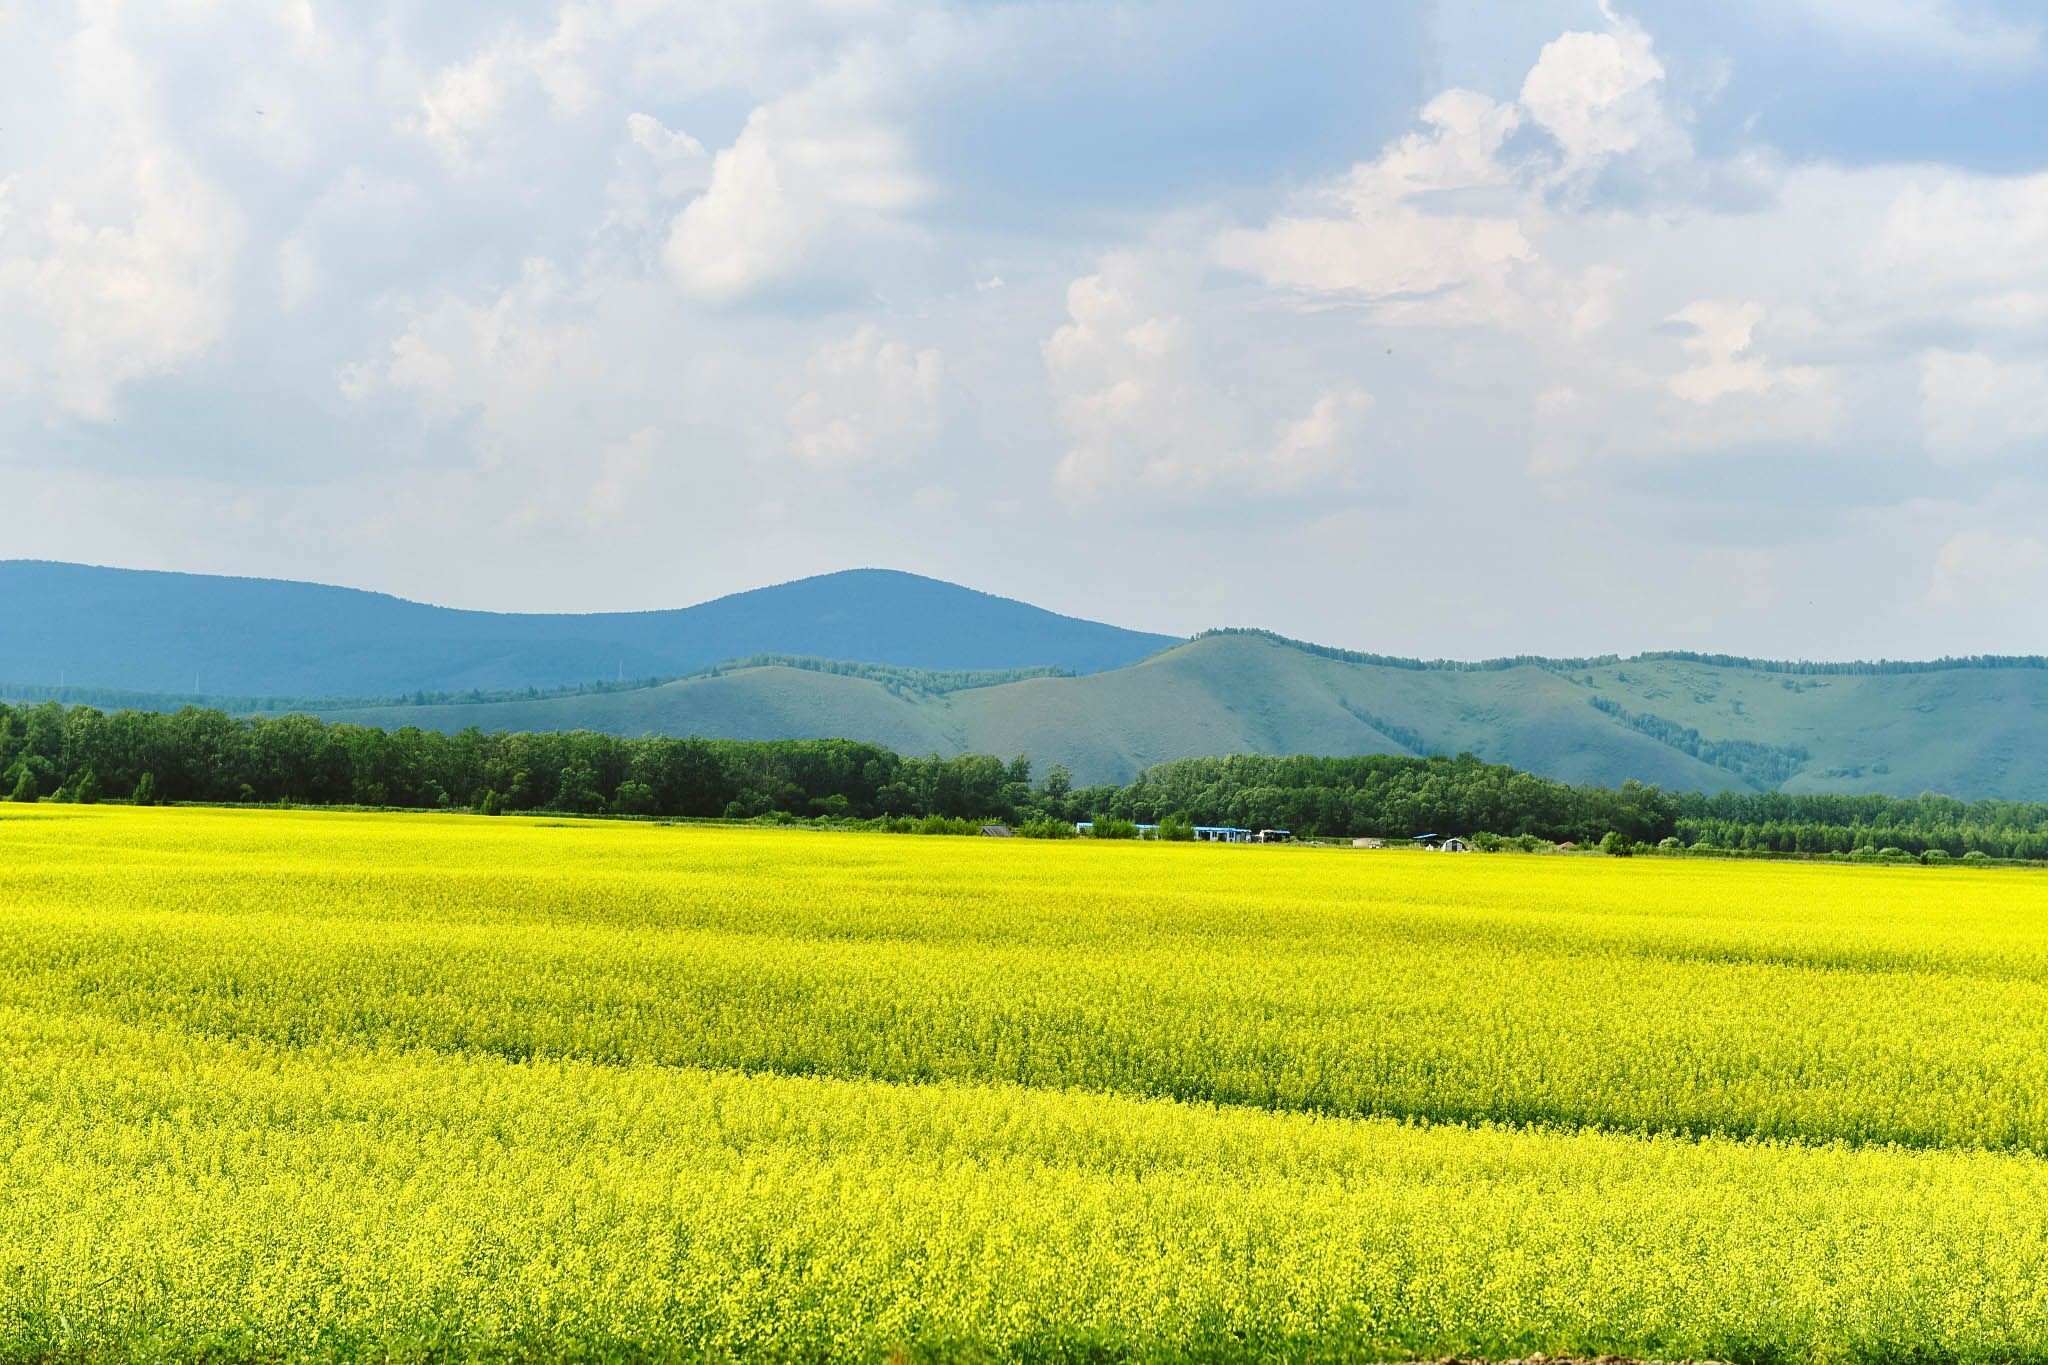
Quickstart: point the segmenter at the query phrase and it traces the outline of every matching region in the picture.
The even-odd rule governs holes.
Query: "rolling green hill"
[[[1181,757],[1242,752],[1331,754],[1461,752],[1570,781],[1614,784],[1631,778],[1673,789],[1918,792],[1930,790],[1968,797],[2048,799],[2048,671],[2033,661],[1990,661],[1796,671],[1766,664],[1673,657],[1433,666],[1321,650],[1254,633],[1216,633],[1125,667],[1080,677],[1033,677],[981,686],[772,663],[603,694],[416,706],[337,707],[320,712],[331,719],[445,730],[575,729],[749,738],[836,736],[872,740],[906,752],[1029,754],[1040,768],[1064,762],[1082,783],[1125,781],[1150,764]]]

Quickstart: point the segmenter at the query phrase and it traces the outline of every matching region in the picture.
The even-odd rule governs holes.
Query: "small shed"
[[[1004,824],[988,824],[981,827],[980,834],[985,837],[1013,837],[1013,830]]]
[[[1439,851],[1450,852],[1471,852],[1471,845],[1464,840],[1456,836],[1452,836],[1445,839],[1437,846]]]
[[[1352,840],[1352,847],[1360,849],[1380,849],[1386,847],[1384,839],[1373,837],[1360,837]]]

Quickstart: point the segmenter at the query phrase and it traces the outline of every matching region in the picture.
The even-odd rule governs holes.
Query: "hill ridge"
[[[605,613],[497,613],[428,604],[369,590],[298,581],[108,568],[51,561],[0,560],[0,595],[12,608],[0,617],[0,675],[18,683],[223,697],[361,697],[565,686],[611,679],[679,676],[753,654],[780,654],[940,672],[1052,667],[1079,673],[1119,667],[1177,642],[1177,638],[1087,620],[904,570],[853,568],[719,596],[683,608]]]
[[[1925,660],[1781,660],[1723,653],[1679,650],[1649,650],[1631,654],[1611,653],[1587,656],[1508,655],[1469,660],[1392,655],[1320,644],[1257,627],[1214,627],[1194,634],[1186,643],[1214,637],[1246,636],[1264,639],[1287,647],[1342,661],[1425,671],[1487,672],[1516,667],[1574,669],[1640,662],[1677,662],[1752,669],[1765,672],[1820,676],[1856,676],[1914,672],[1936,672],[1967,668],[2048,670],[2048,655],[1947,655]]]
[[[2048,799],[2048,657],[2003,655],[1824,663],[1689,652],[1424,661],[1318,645],[1250,627],[1217,628],[1184,641],[1088,622],[898,570],[852,569],[719,598],[679,612],[578,616],[479,616],[341,589],[253,579],[261,591],[338,593],[345,610],[306,612],[307,628],[287,637],[308,687],[126,689],[34,685],[16,647],[52,620],[49,604],[23,598],[24,574],[82,575],[110,600],[105,614],[74,598],[72,612],[117,646],[115,662],[168,640],[188,653],[261,654],[264,636],[238,636],[250,613],[156,619],[117,592],[150,580],[60,564],[26,572],[19,561],[0,564],[0,587],[36,609],[0,614],[0,675],[21,680],[0,692],[116,706],[237,702],[243,712],[296,708],[357,723],[449,729],[596,730],[738,738],[856,738],[908,753],[994,752],[1065,764],[1081,782],[1120,782],[1170,759],[1231,754],[1469,753],[1551,778],[1609,785],[1632,779],[1687,791],[1948,793],[1973,798]],[[371,666],[417,647],[440,673],[399,681]],[[627,643],[591,623],[624,622],[654,632]],[[612,659],[611,678],[593,677],[592,657]],[[671,631],[668,653],[644,646]],[[366,678],[394,685],[346,688]]]
[[[485,706],[354,708],[320,712],[331,719],[434,728],[577,729],[737,738],[835,737],[870,740],[906,753],[1024,753],[1041,767],[1061,762],[1083,783],[1120,782],[1170,759],[1234,754],[1462,753],[1566,781],[1614,785],[1633,779],[1675,790],[1941,792],[1972,798],[2048,799],[2048,669],[1983,669],[1797,676],[1680,659],[1622,659],[1564,671],[1530,664],[1486,670],[1427,670],[1349,661],[1291,647],[1260,632],[1209,633],[1119,669],[1078,676],[1036,676],[947,692],[896,692],[855,670],[820,671],[767,662],[610,695]]]

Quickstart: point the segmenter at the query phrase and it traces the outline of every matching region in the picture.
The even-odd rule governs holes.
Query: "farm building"
[[[1360,837],[1352,840],[1352,847],[1362,849],[1381,849],[1387,846],[1384,839],[1373,837]]]
[[[1194,839],[1201,842],[1247,843],[1257,841],[1259,834],[1248,828],[1197,825],[1193,827]],[[1140,823],[1135,826],[1137,837],[1141,839],[1156,839],[1159,834],[1159,825]],[[1091,836],[1095,827],[1092,821],[1076,822],[1075,829],[1079,835]]]
[[[1411,841],[1424,850],[1462,853],[1471,851],[1471,845],[1461,837],[1429,833],[1416,836]]]

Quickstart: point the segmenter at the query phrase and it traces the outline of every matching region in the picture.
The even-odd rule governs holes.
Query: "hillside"
[[[2048,799],[2048,671],[2037,659],[1810,667],[1691,656],[1431,664],[1323,649],[1253,632],[1218,632],[1186,643],[1086,621],[910,574],[862,569],[765,588],[674,611],[581,616],[509,615],[451,610],[338,587],[0,561],[0,679],[31,699],[62,679],[58,699],[110,706],[175,707],[197,679],[215,703],[243,710],[311,709],[327,717],[392,727],[570,730],[750,738],[848,737],[911,753],[1027,753],[1041,770],[1062,762],[1084,783],[1124,781],[1158,761],[1216,754],[1470,753],[1565,781],[1614,784],[1631,778],[1675,789],[1944,793],[1973,798]],[[620,674],[671,682],[593,687]],[[421,694],[496,693],[463,700]]]
[[[550,688],[618,677],[671,677],[749,655],[780,653],[934,669],[1005,669],[1045,665],[1083,674],[1128,664],[1174,642],[1171,638],[1068,617],[1012,600],[893,570],[851,570],[758,589],[675,610],[583,615],[503,614],[435,607],[375,593],[295,582],[114,569],[34,561],[0,561],[0,682],[227,696],[378,696],[477,689]]]
[[[571,729],[762,738],[831,735],[874,740],[908,752],[1029,754],[1040,767],[1064,762],[1082,782],[1124,781],[1151,764],[1178,757],[1245,752],[1282,753],[1461,752],[1570,781],[1613,784],[1632,778],[1673,789],[1918,792],[2048,800],[2048,669],[1941,665],[1866,673],[1793,674],[1754,664],[1664,659],[1437,668],[1343,658],[1254,634],[1221,634],[1192,641],[1124,668],[1084,677],[1046,677],[943,692],[886,686],[871,679],[774,664],[611,694],[467,705],[340,708],[323,712],[332,719],[443,729]]]

